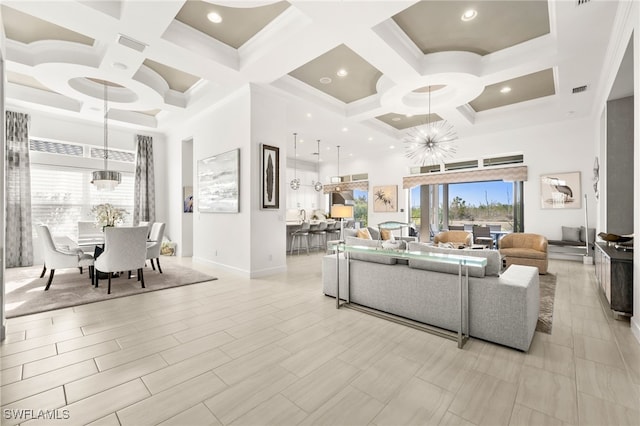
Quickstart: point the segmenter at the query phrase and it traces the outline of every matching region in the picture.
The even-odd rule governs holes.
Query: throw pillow
[[[576,227],[568,227],[562,226],[562,240],[565,241],[579,242],[580,240],[580,228]]]
[[[395,238],[391,230],[386,229],[382,229],[380,232],[382,239],[382,240],[386,240],[395,241]]]
[[[362,229],[358,229],[356,233],[356,237],[359,238],[371,240],[372,238],[367,228],[360,228]]]
[[[368,226],[366,229],[368,230],[372,240],[380,240],[380,233],[378,229],[374,227]]]
[[[580,226],[580,241],[585,242],[586,242],[586,240],[587,234],[589,243],[593,243],[595,242],[596,232],[595,228],[590,228],[589,227],[587,231],[584,226]],[[587,233],[588,230],[588,234]]]

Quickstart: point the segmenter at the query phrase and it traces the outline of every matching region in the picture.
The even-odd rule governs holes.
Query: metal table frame
[[[468,266],[486,266],[487,258],[467,256],[404,250],[393,250],[374,247],[358,246],[347,246],[343,241],[335,243],[336,261],[336,309],[343,307],[352,309],[401,324],[456,341],[460,350],[469,338],[469,285]],[[458,265],[459,302],[458,306],[460,318],[460,323],[456,334],[439,328],[367,307],[351,303],[350,298],[350,285],[349,268],[351,252],[385,255],[400,259],[415,259],[454,264]],[[346,296],[343,303],[340,297],[340,253],[344,253],[347,267],[347,287]]]

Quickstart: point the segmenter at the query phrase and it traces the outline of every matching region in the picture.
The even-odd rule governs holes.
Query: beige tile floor
[[[290,257],[288,273],[254,281],[201,265],[192,266],[220,278],[214,281],[8,320],[8,338],[0,347],[2,424],[186,425],[213,424],[446,425],[640,425],[640,346],[631,334],[628,320],[617,321],[604,309],[595,282],[593,267],[570,261],[551,260],[549,269],[558,276],[552,335],[536,333],[528,354],[474,339],[461,351],[454,342],[346,309],[336,310],[334,300],[321,295],[320,255]],[[13,409],[50,410],[67,420],[27,421],[16,419]],[[191,265],[190,259],[166,258],[162,261]]]

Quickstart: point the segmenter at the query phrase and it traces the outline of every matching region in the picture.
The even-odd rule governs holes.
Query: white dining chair
[[[104,251],[95,260],[94,268],[95,286],[98,287],[98,271],[108,274],[108,295],[111,291],[111,277],[114,272],[137,270],[137,280],[141,282],[141,287],[145,288],[143,273],[146,257],[146,251],[147,229],[144,227],[107,227],[105,230],[105,244]]]
[[[152,268],[155,270],[154,261],[155,260],[158,269],[161,274],[162,271],[159,260],[160,253],[165,227],[165,223],[155,222],[152,226],[149,235],[147,243],[147,247],[146,258],[150,260]]]
[[[138,226],[146,226],[147,228],[147,234],[148,240],[150,235],[152,227],[152,223],[147,221],[140,221],[138,224]]]
[[[39,225],[36,229],[39,238],[42,242],[43,247],[44,263],[43,269],[40,278],[44,277],[47,268],[50,268],[50,275],[44,290],[46,291],[50,288],[56,269],[73,268],[79,268],[82,273],[82,266],[87,266],[89,269],[89,276],[93,278],[93,257],[78,250],[65,250],[56,247],[48,226],[44,225]]]

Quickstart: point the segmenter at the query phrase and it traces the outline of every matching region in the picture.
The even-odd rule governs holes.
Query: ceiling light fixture
[[[348,71],[345,69],[339,69],[336,74],[340,77],[344,77],[348,75]]]
[[[477,16],[477,11],[473,9],[468,9],[462,14],[461,19],[461,20],[466,22],[475,19]]]
[[[93,171],[91,183],[95,185],[98,190],[105,190],[109,191],[114,189],[121,181],[121,172],[108,170],[108,91],[107,82],[103,80],[104,96],[104,150],[103,154],[104,158],[104,170]]]
[[[349,129],[347,127],[343,127],[342,130],[343,132],[347,132]]]
[[[290,181],[290,186],[292,190],[298,190],[300,187],[300,179],[297,178],[297,133],[293,133],[294,137],[294,179]]]
[[[112,65],[113,68],[121,70],[127,70],[128,68],[129,67],[125,64],[120,62],[113,62]]]
[[[332,81],[332,79],[328,77],[323,77],[319,79],[320,83],[325,84],[330,84]]]
[[[504,94],[508,93],[512,90],[509,86],[505,86],[500,89],[500,92]]]
[[[407,146],[405,155],[411,159],[422,165],[443,163],[445,158],[451,156],[456,153],[456,148],[453,142],[457,137],[452,125],[445,120],[441,120],[436,122],[431,123],[431,86],[429,86],[428,97],[428,109],[427,124],[421,128],[414,128],[407,133],[404,142]]]
[[[222,17],[216,12],[211,12],[207,14],[207,18],[210,22],[215,23],[221,23],[222,21]]]
[[[317,140],[317,145],[318,151],[317,149],[318,162],[317,166],[318,176],[318,181],[314,182],[314,190],[318,192],[322,191],[323,185],[320,181],[320,140]]]

